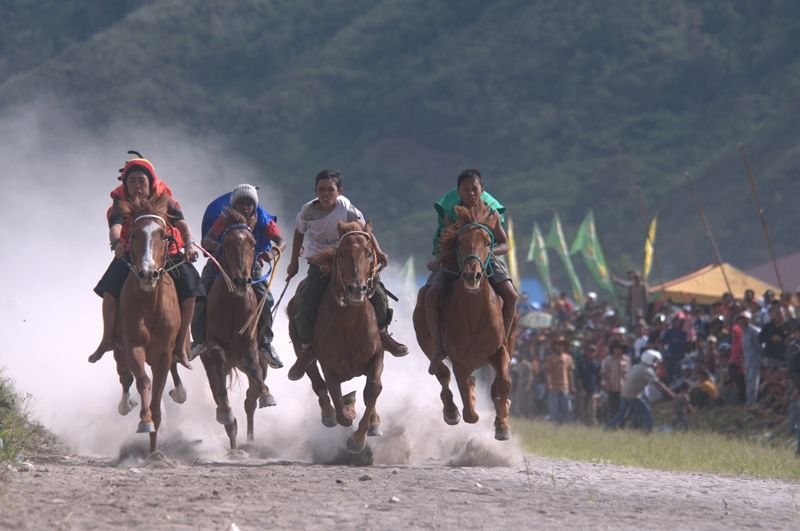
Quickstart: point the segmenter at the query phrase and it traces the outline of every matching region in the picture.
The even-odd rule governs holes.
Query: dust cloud
[[[178,128],[172,130],[144,123],[123,123],[99,130],[79,129],[70,113],[47,103],[18,109],[0,116],[0,155],[3,161],[3,192],[0,196],[0,243],[4,251],[1,264],[0,316],[3,340],[0,344],[0,369],[29,399],[31,414],[61,438],[73,452],[101,457],[131,455],[131,449],[144,447],[147,437],[136,434],[137,410],[122,418],[116,411],[121,391],[110,352],[94,366],[85,361],[101,337],[101,300],[91,291],[110,261],[105,213],[128,149],[138,150],[151,161],[178,198],[198,240],[203,209],[212,199],[243,182],[259,184],[261,199],[276,216],[285,235],[290,239],[298,203],[289,205],[279,191],[270,185],[273,180],[227,148],[224,138],[198,138]],[[392,332],[412,350],[408,356],[399,359],[386,355],[382,393],[378,402],[384,436],[369,439],[376,464],[409,464],[440,463],[458,466],[507,466],[520,460],[517,445],[493,441],[493,412],[488,396],[479,396],[481,420],[477,425],[446,426],[442,420],[438,381],[427,374],[427,360],[416,344],[411,318],[414,301],[403,300],[396,307]],[[231,399],[239,424],[239,440],[247,455],[268,459],[331,462],[350,432],[342,427],[326,428],[321,425],[318,404],[307,381],[289,382],[285,369],[270,370],[267,382],[279,405],[255,411],[255,444],[245,445],[245,417],[243,407],[246,378],[232,385]],[[181,370],[189,400],[180,406],[165,395],[160,440],[163,453],[188,459],[227,460],[238,456],[229,452],[224,428],[214,420],[214,405],[199,358],[191,371]],[[287,367],[294,361],[284,309],[299,279],[292,280],[276,319],[276,347]],[[383,280],[393,292],[403,292],[396,268],[390,267]],[[343,391],[357,390],[360,405],[364,380],[360,378],[344,384]],[[276,298],[283,288],[285,260],[273,287]],[[359,205],[368,217],[370,205]]]

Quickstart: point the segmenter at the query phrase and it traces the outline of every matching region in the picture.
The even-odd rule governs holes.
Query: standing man
[[[746,403],[748,407],[755,407],[757,400],[757,394],[759,386],[760,374],[760,369],[762,357],[762,347],[759,337],[760,329],[751,323],[752,315],[750,311],[746,310],[739,314],[738,321],[742,331],[742,351],[744,360],[745,374]]]
[[[627,347],[622,343],[612,343],[610,347],[611,354],[606,357],[603,361],[601,369],[601,381],[603,389],[607,394],[608,398],[608,412],[609,416],[618,410],[620,406],[620,400],[622,388],[630,367],[628,359],[625,354]]]
[[[608,423],[605,429],[615,429],[621,425],[629,409],[637,409],[642,416],[644,428],[646,432],[652,431],[653,420],[649,402],[642,396],[645,389],[650,383],[655,384],[664,395],[675,399],[674,393],[658,379],[655,371],[662,358],[659,352],[651,349],[644,352],[641,358],[641,362],[633,367],[625,380],[621,397],[620,406],[615,416]]]
[[[567,420],[571,409],[570,397],[574,394],[574,362],[569,350],[569,343],[565,336],[559,334],[553,342],[553,348],[545,361],[545,373],[548,392],[548,409],[551,420],[559,424]]]

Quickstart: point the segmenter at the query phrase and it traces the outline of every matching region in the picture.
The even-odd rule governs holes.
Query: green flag
[[[587,214],[579,229],[571,249],[571,254],[581,253],[587,267],[598,285],[610,293],[616,303],[616,296],[610,275],[607,266],[603,251],[598,238],[594,221],[593,211],[591,209]]]
[[[553,296],[552,283],[550,278],[549,265],[549,261],[544,240],[537,223],[534,223],[533,231],[527,259],[528,262],[534,262],[540,279],[546,291],[548,300]]]
[[[554,249],[561,259],[567,272],[571,287],[574,300],[580,304],[584,303],[584,296],[582,287],[576,274],[570,258],[570,254],[565,240],[559,216],[556,212],[554,216],[550,232],[545,241],[546,246]]]

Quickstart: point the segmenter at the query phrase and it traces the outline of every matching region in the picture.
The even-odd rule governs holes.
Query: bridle
[[[132,221],[131,230],[131,242],[132,244],[134,238],[133,227],[140,221],[146,219],[151,219],[156,220],[162,224],[165,233],[164,246],[164,257],[161,266],[151,274],[151,279],[155,281],[159,280],[165,271],[165,267],[169,256],[168,249],[170,238],[167,234],[168,225],[166,221],[162,216],[155,214],[143,214],[138,216]],[[130,262],[126,262],[129,268],[139,279],[144,280],[145,276],[144,271],[139,268],[138,264]],[[131,245],[131,254],[133,251],[133,246]],[[145,253],[149,252],[146,249]]]
[[[233,231],[240,230],[247,230],[253,237],[253,229],[246,223],[230,224],[222,233],[219,238],[219,242],[223,242],[222,253],[224,253],[224,241],[227,234]],[[231,280],[234,285],[239,286],[252,285],[265,280],[269,275],[269,271],[256,280],[251,277],[240,278],[242,277],[231,278]],[[250,269],[251,275],[253,269],[255,266],[255,254]],[[220,265],[225,261],[220,258]]]
[[[496,244],[493,232],[487,225],[475,222],[470,222],[461,227],[456,234],[457,241],[467,230],[478,229],[483,230],[489,237],[489,252],[485,260],[474,254],[470,254],[462,258],[461,253],[460,246],[456,245],[456,255],[458,267],[457,271],[442,269],[446,272],[458,276],[463,272],[463,268],[467,261],[474,259],[480,264],[482,272],[486,272],[489,277],[492,273],[490,263],[494,248]]]
[[[341,235],[337,243],[337,248],[340,246],[344,239],[350,236],[357,235],[366,236],[373,258],[370,273],[367,282],[367,290],[366,299],[373,297],[377,285],[377,278],[380,272],[382,266],[379,267],[377,253],[373,242],[371,233],[364,231],[348,231]],[[345,284],[340,263],[339,253],[337,252],[334,257],[337,281],[334,293],[337,303],[341,308],[347,305],[347,300],[343,293]]]

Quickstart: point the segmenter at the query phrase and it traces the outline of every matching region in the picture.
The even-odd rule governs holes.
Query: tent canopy
[[[709,304],[721,300],[723,294],[729,290],[725,281],[726,276],[730,285],[730,290],[735,298],[742,299],[746,289],[752,289],[759,296],[769,289],[779,293],[777,288],[755,277],[749,275],[727,263],[720,265],[712,264],[685,276],[650,287],[651,293],[661,299],[670,299],[676,303],[682,304],[689,303],[693,300],[700,304]],[[721,268],[724,268],[724,277]]]

